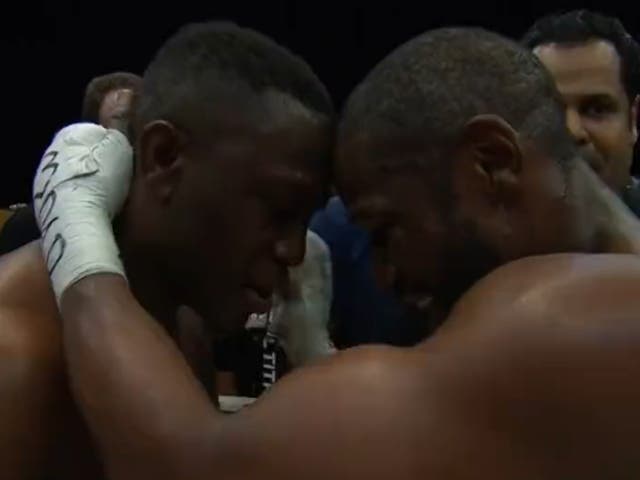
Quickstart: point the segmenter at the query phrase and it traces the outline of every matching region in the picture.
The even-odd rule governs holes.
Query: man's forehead
[[[579,60],[586,62],[588,61],[607,64],[615,66],[619,65],[620,58],[614,44],[607,40],[595,38],[590,40],[582,42],[553,42],[542,44],[534,48],[533,53],[545,63],[548,62],[554,65],[560,64],[572,59]]]
[[[284,125],[280,128],[261,129],[252,137],[256,140],[251,161],[248,166],[257,176],[259,181],[267,182],[272,185],[281,185],[283,189],[289,187],[299,190],[309,190],[324,189],[329,179],[331,156],[331,143],[330,138],[323,130],[307,125],[303,121],[293,125]]]
[[[376,175],[375,169],[372,168],[372,155],[375,150],[371,144],[371,139],[369,135],[365,133],[358,133],[354,135],[344,135],[340,136],[336,149],[334,174],[338,189],[342,191],[345,197],[351,197],[366,188],[368,184],[376,183],[375,179]]]
[[[297,123],[302,123],[316,125],[326,125],[329,120],[326,116],[314,111],[290,94],[274,89],[267,89],[263,91],[257,91],[245,83],[246,82],[220,82],[216,89],[215,97],[202,99],[199,104],[207,118],[224,128],[251,130],[261,132],[269,132],[282,129]]]
[[[298,100],[288,94],[274,90],[266,90],[262,92],[256,92],[241,84],[224,92],[227,93],[218,98],[208,114],[210,120],[206,136],[218,143],[239,144],[259,150],[257,154],[264,159],[300,160],[304,157],[311,157],[321,155],[329,162],[331,124],[330,119],[312,111]]]
[[[380,167],[398,165],[403,163],[407,164],[429,155],[429,148],[427,139],[414,132],[387,132],[363,131],[347,135],[343,135],[338,141],[336,158],[338,175],[349,176],[360,176],[373,177],[386,176],[389,169]]]
[[[345,201],[349,205],[350,213],[356,217],[369,216],[387,211],[391,205],[390,189],[398,178],[397,172],[393,173],[382,167],[385,163],[391,164],[405,153],[406,144],[395,144],[387,139],[365,134],[344,143],[338,154],[338,165],[335,170],[337,183],[339,191]]]
[[[266,122],[266,127],[277,128],[281,126],[285,126],[296,120],[303,121],[319,125],[327,119],[317,112],[313,111],[296,98],[289,94],[278,90],[268,89],[261,94],[260,98],[263,108],[262,114]]]
[[[375,158],[389,156],[403,155],[422,151],[426,148],[424,130],[420,127],[414,127],[404,126],[402,127],[383,124],[376,127],[364,127],[360,130],[352,131],[340,137],[338,146],[353,151],[358,151],[362,155]]]
[[[595,39],[587,42],[577,43],[553,43],[545,44],[535,48],[534,53],[551,73],[560,88],[568,88],[579,85],[584,87],[590,83],[598,85],[602,88],[622,87],[621,78],[621,62],[615,46],[610,42],[605,40]]]

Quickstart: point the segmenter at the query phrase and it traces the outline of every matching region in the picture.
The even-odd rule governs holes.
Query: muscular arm
[[[453,380],[467,382],[470,388],[466,391],[470,404],[459,411],[473,411],[475,419],[484,415],[487,427],[507,435],[513,444],[524,447],[544,472],[537,478],[623,478],[640,473],[640,459],[634,438],[640,437],[640,383],[636,380],[640,374],[640,310],[637,299],[640,286],[640,262],[637,257],[626,255],[572,255],[568,254],[525,259],[500,269],[474,287],[457,306],[443,327],[432,341],[432,348],[452,352],[451,364],[466,366],[452,375]]]
[[[219,415],[213,407],[207,394],[192,374],[188,364],[175,345],[161,328],[133,298],[124,280],[118,276],[105,274],[92,276],[82,280],[68,290],[62,299],[61,310],[64,321],[64,342],[72,387],[105,458],[108,471],[113,478],[189,478],[181,475],[182,459],[186,461],[203,442],[202,436],[209,433],[201,428]],[[169,465],[176,470],[168,477]]]
[[[368,459],[373,454],[384,458],[389,443],[407,442],[404,438],[394,441],[395,433],[384,426],[406,424],[396,416],[403,407],[394,407],[394,395],[406,394],[393,386],[397,383],[386,367],[404,359],[404,352],[383,348],[372,353],[346,354],[351,361],[337,359],[312,367],[286,378],[254,406],[239,414],[228,416],[217,412],[192,376],[184,360],[160,327],[139,307],[121,277],[97,274],[80,281],[64,293],[61,306],[65,324],[64,334],[69,368],[76,397],[99,444],[107,468],[114,479],[165,478],[185,479],[328,478],[325,474],[346,470],[396,473],[408,464],[401,459],[388,457],[385,466],[372,464]],[[376,442],[372,440],[371,427],[389,431]],[[363,387],[372,387],[377,394],[363,395]],[[364,452],[354,447],[368,445]]]
[[[628,282],[625,287],[605,275],[581,272],[588,279],[576,287],[571,280],[548,286],[564,299],[538,290],[500,301],[493,283],[478,289],[454,313],[449,327],[418,350],[376,348],[358,353],[346,352],[325,363],[293,373],[246,412],[225,417],[213,409],[174,346],[131,296],[123,280],[108,275],[87,277],[66,292],[62,305],[69,364],[79,402],[100,445],[112,478],[245,479],[334,478],[338,479],[419,478],[619,478],[640,472],[640,461],[635,444],[640,432],[638,375],[640,368],[640,329],[631,302],[622,309],[609,308],[607,318],[602,316],[607,306],[619,305],[636,289]],[[612,302],[595,302],[590,281]],[[476,309],[477,299],[484,300],[485,308]]]

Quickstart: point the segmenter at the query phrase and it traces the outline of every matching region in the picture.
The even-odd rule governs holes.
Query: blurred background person
[[[141,83],[141,77],[130,72],[114,72],[94,78],[87,85],[83,99],[81,114],[81,120],[102,125],[111,128],[116,128],[125,133],[127,132],[132,100]],[[40,237],[31,205],[19,204],[3,210],[0,216],[0,255],[10,252]]]
[[[640,182],[631,175],[631,171],[637,137],[638,94],[640,87],[640,47],[618,19],[586,10],[577,10],[557,15],[547,16],[537,21],[524,36],[523,43],[533,51],[553,76],[567,109],[567,125],[589,163],[607,185],[621,196],[627,205],[635,214],[640,216]]]

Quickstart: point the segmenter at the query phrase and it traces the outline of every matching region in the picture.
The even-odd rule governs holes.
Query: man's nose
[[[584,127],[581,115],[573,108],[568,108],[566,114],[567,127],[576,142],[580,146],[584,146],[590,142],[588,131]]]
[[[275,248],[275,255],[279,262],[280,262],[287,266],[296,266],[303,262],[306,249],[306,227],[302,226],[297,226],[289,229],[280,239],[276,241]]]

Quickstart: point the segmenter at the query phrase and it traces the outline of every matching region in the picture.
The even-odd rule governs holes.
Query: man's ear
[[[640,96],[636,96],[631,106],[630,116],[630,123],[632,135],[633,142],[634,146],[638,139],[637,120],[638,122],[638,109],[640,101]]]
[[[144,126],[138,140],[137,145],[136,167],[139,175],[148,186],[149,190],[164,203],[170,199],[182,174],[184,165],[183,158],[181,154],[184,146],[184,137],[170,122],[158,120]]]
[[[500,116],[487,114],[474,117],[464,125],[459,146],[467,168],[467,172],[474,181],[479,181],[481,191],[490,197],[491,201],[500,203],[507,196],[511,196],[517,188],[519,176],[522,166],[522,153],[517,132]]]

